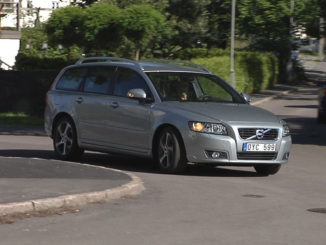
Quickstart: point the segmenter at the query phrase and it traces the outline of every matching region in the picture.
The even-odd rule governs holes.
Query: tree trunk
[[[136,53],[135,60],[138,61],[139,61],[140,57],[140,48],[137,48]]]

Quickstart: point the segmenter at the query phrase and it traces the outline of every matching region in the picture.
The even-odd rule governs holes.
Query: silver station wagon
[[[58,158],[67,160],[78,159],[85,150],[134,155],[152,158],[161,171],[167,173],[181,173],[189,162],[217,166],[252,166],[259,175],[275,174],[290,156],[291,138],[287,124],[268,111],[249,105],[248,96],[239,93],[224,81],[201,66],[187,62],[159,60],[135,62],[131,60],[109,57],[82,58],[74,65],[67,67],[60,72],[47,95],[47,104],[45,112],[45,131],[53,139],[54,149]]]

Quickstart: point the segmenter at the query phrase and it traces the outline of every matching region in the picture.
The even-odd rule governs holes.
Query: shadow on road
[[[316,118],[303,118],[284,116],[279,116],[283,119],[288,123],[290,128],[293,144],[316,145],[325,146],[326,144],[326,124],[322,124],[318,123]],[[305,106],[301,108],[314,108],[312,107],[308,107]],[[297,106],[295,107],[299,107],[301,106]]]
[[[284,107],[291,108],[301,108],[312,109],[316,109],[319,107],[316,105],[288,105],[290,106],[286,106]]]
[[[318,70],[312,69],[306,69],[305,72],[308,73],[312,73],[319,74],[323,76],[326,76],[326,72]]]
[[[82,164],[87,164],[97,166],[101,166],[124,171],[137,172],[149,173],[156,174],[161,174],[154,166],[153,161],[147,159],[115,155],[92,152],[86,152],[78,162]],[[189,165],[188,169],[182,175],[196,176],[227,177],[259,177],[252,167],[247,167],[240,170],[238,169],[233,169],[222,167],[214,167],[198,165]],[[5,157],[37,158],[47,160],[55,159],[54,151],[38,150],[0,150],[0,156]]]

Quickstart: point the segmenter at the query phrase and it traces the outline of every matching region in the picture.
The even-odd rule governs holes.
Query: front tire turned
[[[160,133],[158,138],[158,142],[155,148],[154,159],[157,165],[161,172],[172,174],[176,174],[181,173],[185,170],[187,164],[186,155],[184,147],[182,140],[176,131],[176,130],[171,127],[165,127]]]

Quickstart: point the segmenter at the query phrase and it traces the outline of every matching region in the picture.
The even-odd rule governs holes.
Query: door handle
[[[111,105],[111,107],[115,108],[119,107],[119,103],[117,102],[112,102]]]
[[[80,97],[75,100],[77,102],[75,103],[81,104],[83,101],[83,99],[84,98]]]

